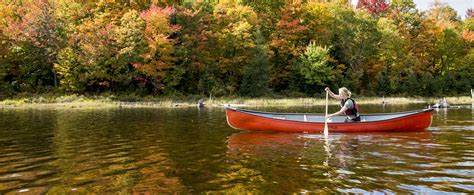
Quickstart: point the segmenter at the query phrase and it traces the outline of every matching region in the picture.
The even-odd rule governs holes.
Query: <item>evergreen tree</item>
[[[269,84],[270,80],[269,69],[268,49],[265,47],[263,38],[259,30],[256,37],[256,45],[254,49],[254,56],[250,63],[244,68],[243,77],[242,83],[240,87],[240,94],[244,96],[257,97],[261,96],[268,95],[269,91]]]
[[[377,77],[376,92],[377,95],[389,95],[390,93],[390,82],[389,77],[387,73],[388,72],[384,70],[384,71],[379,72],[378,76]]]

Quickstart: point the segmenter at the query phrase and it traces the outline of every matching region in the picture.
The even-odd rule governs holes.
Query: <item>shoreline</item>
[[[91,97],[72,95],[64,96],[42,96],[4,100],[0,102],[0,108],[5,109],[17,109],[26,108],[39,109],[43,108],[50,109],[86,109],[109,108],[182,108],[197,107],[198,98],[170,98],[156,97],[134,98],[128,101],[122,99],[128,99],[114,96],[95,96]],[[253,98],[231,97],[223,97],[204,101],[204,107],[243,107],[247,106],[252,107],[270,107],[315,106],[320,106],[325,105],[325,99],[321,98]],[[359,105],[378,104],[394,105],[417,104],[421,104],[432,105],[438,102],[441,98],[405,97],[387,97],[383,98],[377,97],[357,97],[356,100]],[[471,97],[467,96],[462,96],[458,97],[446,97],[447,102],[452,105],[469,104],[473,103]],[[337,104],[337,100],[329,100],[330,104]]]

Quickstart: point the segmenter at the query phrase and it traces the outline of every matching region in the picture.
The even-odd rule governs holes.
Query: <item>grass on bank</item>
[[[72,94],[70,95],[55,95],[47,94],[45,95],[39,95],[21,96],[0,101],[0,107],[10,107],[14,108],[31,107],[42,107],[49,108],[47,107],[59,108],[63,107],[68,108],[93,108],[116,107],[159,107],[194,106],[194,100],[184,100],[182,99],[178,100],[166,97],[151,97],[153,96],[145,97],[127,96],[105,95],[98,95],[88,96]]]
[[[228,103],[235,104],[241,104],[255,106],[286,106],[325,105],[326,100],[322,98],[281,98],[277,99],[273,98],[223,98],[211,101],[211,103],[216,104],[224,104]],[[424,103],[432,105],[439,102],[440,98],[424,98],[420,97],[416,98],[402,97],[388,97],[384,98],[376,97],[361,97],[357,98],[354,98],[358,104],[382,104],[383,101],[387,104],[403,104]],[[447,102],[451,104],[471,104],[472,100],[470,96],[461,96],[459,97],[446,97]],[[332,104],[337,103],[333,98],[328,101]]]
[[[65,95],[45,94],[41,95],[16,96],[17,97],[0,101],[0,107],[11,107],[16,108],[29,107],[74,108],[92,108],[115,107],[188,107],[195,106],[199,99],[204,99],[207,106],[298,106],[302,106],[325,105],[325,98],[312,98],[308,97],[304,98],[256,98],[234,97],[223,97],[210,99],[198,96],[176,97],[148,96],[141,97],[133,95],[98,95],[88,96],[72,94],[73,95]],[[355,100],[360,104],[380,104],[385,101],[388,104],[405,104],[418,103],[433,104],[439,101],[441,98],[405,97],[387,97],[383,98],[377,97],[356,97]],[[461,96],[459,97],[446,97],[447,102],[451,104],[472,104],[472,99],[468,96]],[[329,104],[337,103],[333,98]]]

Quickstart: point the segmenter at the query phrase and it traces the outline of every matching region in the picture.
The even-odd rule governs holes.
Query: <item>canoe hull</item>
[[[316,122],[308,122],[284,120],[259,116],[242,110],[227,108],[226,113],[227,121],[230,126],[236,129],[247,130],[276,131],[285,132],[294,132],[317,133],[323,132],[324,127],[324,123]],[[432,121],[432,110],[428,110],[426,111],[413,113],[407,116],[380,121],[341,123],[328,123],[328,128],[329,132],[339,132],[343,133],[352,132],[389,132],[412,131],[420,131],[424,130],[430,126]]]

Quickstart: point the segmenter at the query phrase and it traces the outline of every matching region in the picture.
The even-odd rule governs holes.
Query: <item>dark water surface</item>
[[[262,132],[248,132],[231,129],[226,122],[223,108],[201,109],[193,108],[161,109],[142,109],[48,110],[16,110],[6,109],[0,110],[0,194],[17,193],[100,193],[133,193],[148,192],[155,193],[178,192],[262,192],[266,193],[289,192],[380,192],[384,193],[411,192],[431,193],[436,192],[459,192],[474,193],[474,111],[470,105],[462,108],[435,111],[432,125],[427,131],[412,133],[383,133],[331,134],[327,143],[320,134],[297,134]],[[391,112],[418,109],[425,105],[388,106],[384,108],[378,106],[360,106],[366,112]],[[324,112],[321,107],[303,107],[299,108],[260,108],[258,110],[292,112]],[[330,107],[334,112],[336,107]]]

